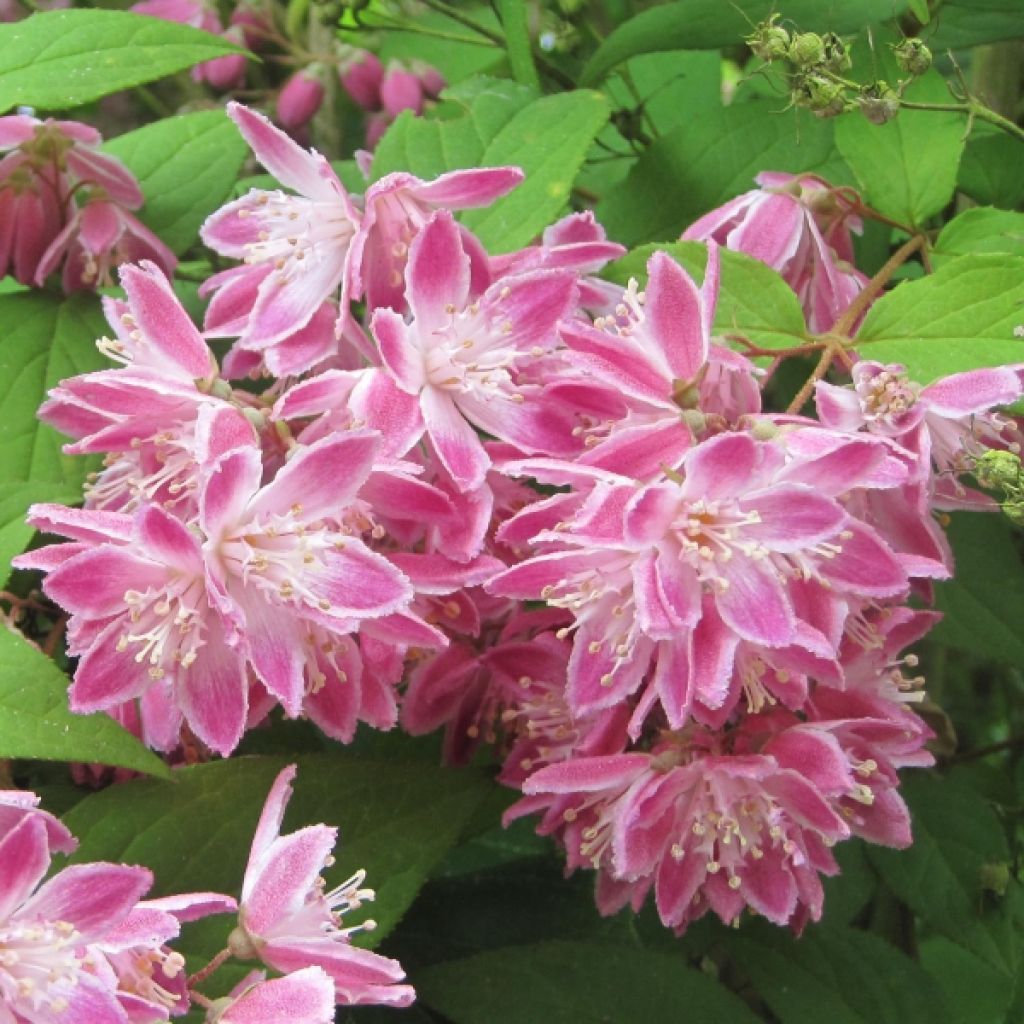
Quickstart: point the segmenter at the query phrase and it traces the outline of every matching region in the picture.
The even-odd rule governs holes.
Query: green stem
[[[527,19],[527,11],[523,0],[494,0],[494,8],[505,33],[506,49],[513,77],[516,81],[539,91],[541,86],[539,77],[533,57]]]
[[[974,117],[987,122],[1004,131],[1024,143],[1024,129],[973,98],[961,103],[924,103],[904,100],[900,99],[901,108],[916,110],[959,113]]]

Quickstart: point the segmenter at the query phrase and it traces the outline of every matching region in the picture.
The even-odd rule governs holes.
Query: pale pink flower
[[[819,333],[827,332],[864,286],[868,279],[854,268],[851,231],[861,232],[861,223],[848,196],[812,174],[793,175],[763,171],[756,179],[762,189],[747,192],[700,218],[681,235],[684,240],[714,240],[728,248],[751,255],[777,270],[794,290],[802,304],[811,331]]]
[[[351,264],[353,298],[365,296],[369,308],[388,307],[400,311],[406,310],[406,264],[412,243],[437,209],[458,210],[485,206],[509,192],[523,180],[522,171],[514,166],[451,171],[427,182],[405,172],[396,172],[385,176],[370,186],[365,194],[363,219],[352,247]],[[479,294],[488,283],[487,256],[474,237],[465,231],[463,237],[473,259],[474,295]]]
[[[575,297],[575,276],[569,271],[535,271],[497,282],[476,301],[470,301],[470,265],[458,229],[449,213],[439,210],[414,241],[407,270],[407,296],[413,319],[408,324],[393,309],[376,309],[371,324],[385,366],[402,390],[419,398],[423,427],[445,468],[459,487],[471,491],[482,483],[490,462],[474,426],[529,451],[566,450],[567,425],[551,419],[535,385],[520,385],[516,375],[521,366],[542,355],[557,342],[556,325],[571,310]]]
[[[357,211],[327,160],[317,152],[304,150],[264,117],[238,103],[228,103],[228,112],[264,167],[294,194],[253,189],[244,197],[227,204],[208,218],[201,230],[202,240],[219,254],[246,262],[233,279],[243,278],[256,297],[242,338],[251,345],[263,347],[302,330],[325,301],[335,297],[340,287],[342,310],[347,304],[349,250],[359,222]]]
[[[46,823],[40,815],[29,815],[0,840],[0,1008],[9,1024],[125,1024],[126,1015],[116,993],[116,976],[93,969],[90,949],[121,927],[152,882],[151,872],[143,868],[103,863],[70,866],[43,882],[51,863]]]
[[[333,979],[336,1001],[342,1005],[381,1004],[407,1006],[416,996],[411,986],[399,984],[405,976],[398,962],[351,945],[351,936],[373,927],[372,922],[341,928],[342,917],[373,898],[373,892],[364,888],[365,872],[360,871],[330,892],[319,873],[334,862],[331,853],[337,841],[337,829],[322,824],[309,826],[287,836],[279,834],[297,768],[293,765],[281,771],[270,791],[255,834],[243,884],[239,923],[228,944],[237,957],[259,960],[284,974],[312,966],[322,968]]]

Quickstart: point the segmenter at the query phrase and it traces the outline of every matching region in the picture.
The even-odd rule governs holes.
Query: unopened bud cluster
[[[932,57],[926,45],[919,39],[907,38],[892,47],[894,57],[901,71],[908,76],[893,85],[883,80],[860,83],[842,77],[853,67],[849,49],[836,33],[792,32],[777,23],[777,14],[758,25],[746,41],[754,55],[769,64],[781,61],[787,64],[792,104],[810,110],[820,117],[830,117],[858,109],[873,124],[883,124],[895,117],[899,110],[901,95],[912,79],[925,73],[931,65]]]

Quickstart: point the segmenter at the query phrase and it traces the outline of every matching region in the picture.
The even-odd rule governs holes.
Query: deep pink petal
[[[282,977],[260,982],[246,989],[232,1002],[218,1019],[223,1024],[281,1024],[286,1021],[290,1024],[330,1024],[334,1021],[335,999],[334,985],[328,975],[319,967],[306,967]]]
[[[376,341],[384,367],[391,375],[398,386],[405,392],[412,395],[417,395],[427,382],[422,354],[413,342],[413,329],[406,324],[401,316],[389,308],[381,307],[374,311],[371,321],[371,331]]]
[[[674,378],[683,381],[692,381],[706,361],[710,339],[704,332],[701,311],[701,298],[696,286],[685,271],[664,252],[656,252],[647,263],[649,281],[646,289],[645,326],[663,351]]]
[[[448,210],[438,210],[431,218],[411,244],[406,276],[408,302],[414,316],[416,329],[423,336],[442,327],[450,321],[452,311],[462,309],[467,303],[469,292],[469,261],[463,249],[460,232]]]
[[[27,816],[0,840],[0,898],[0,920],[6,921],[10,916],[25,900],[46,873],[50,863],[46,825],[41,817]]]
[[[293,783],[297,773],[297,766],[289,765],[278,774],[268,794],[255,831],[243,886],[243,896],[251,890],[250,874],[257,870],[262,858],[273,842],[279,836],[284,814],[293,792]]]
[[[462,491],[474,490],[483,483],[490,461],[480,440],[472,427],[460,413],[449,394],[435,387],[426,387],[421,394],[421,408],[426,429],[442,463]]]

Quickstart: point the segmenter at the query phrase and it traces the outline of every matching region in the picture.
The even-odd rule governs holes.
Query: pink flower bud
[[[388,113],[381,111],[370,114],[366,123],[366,145],[372,152],[394,119]]]
[[[277,100],[277,119],[287,129],[292,130],[302,127],[309,123],[318,111],[324,99],[325,87],[319,75],[319,69],[314,64],[294,74],[283,87]]]
[[[228,91],[239,88],[244,85],[245,79],[246,57],[242,54],[230,54],[207,62],[203,66],[203,77],[212,88],[219,91]],[[246,45],[243,28],[231,25],[221,36],[227,40],[238,45]]]
[[[242,29],[244,36],[244,42],[247,48],[254,51],[262,48],[266,41],[266,33],[272,29],[269,17],[260,6],[243,2],[230,14],[229,21],[230,26],[238,26]]]
[[[368,111],[378,110],[381,106],[381,85],[384,74],[383,66],[376,55],[368,51],[357,51],[357,57],[339,72],[339,79],[343,89],[358,106]]]
[[[382,82],[380,91],[383,107],[393,119],[405,110],[410,110],[417,115],[422,114],[424,94],[423,86],[419,78],[411,72],[402,68],[398,65],[393,65],[386,73]]]
[[[447,81],[438,69],[430,65],[418,64],[415,70],[427,98],[436,99],[447,85]]]

